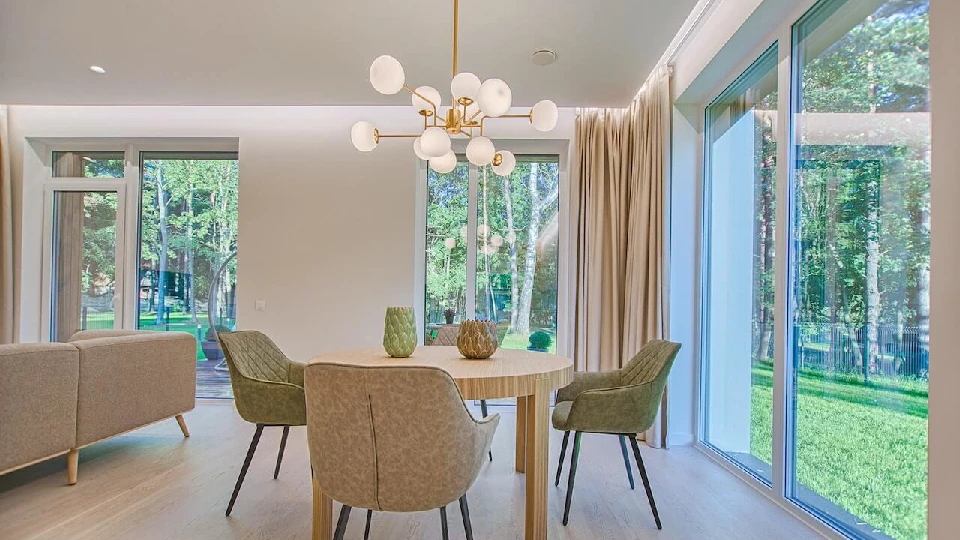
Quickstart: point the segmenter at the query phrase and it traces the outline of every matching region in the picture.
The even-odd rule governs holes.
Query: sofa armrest
[[[76,446],[76,414],[79,354],[73,345],[58,343],[0,345],[0,431],[0,473],[40,459],[65,452]]]
[[[191,410],[195,403],[196,371],[196,340],[191,334],[176,332],[139,332],[130,334],[76,340],[72,343],[80,352],[77,425],[77,442],[80,446]]]

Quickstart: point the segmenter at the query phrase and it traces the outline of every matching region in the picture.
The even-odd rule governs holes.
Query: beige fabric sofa
[[[76,483],[79,448],[160,420],[176,417],[185,437],[190,435],[181,415],[195,407],[196,341],[190,334],[108,330],[78,332],[66,343],[0,345],[0,475],[64,453],[68,455],[68,484]]]

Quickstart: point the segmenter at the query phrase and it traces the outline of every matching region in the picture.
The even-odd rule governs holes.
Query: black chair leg
[[[447,516],[445,506],[440,508],[441,521],[442,539],[445,540],[449,540],[449,534]]]
[[[621,448],[623,458],[626,469],[631,490],[635,489],[635,484],[629,459],[625,435],[619,435],[619,440]]]
[[[635,458],[648,499],[658,530],[662,529],[661,523],[658,512],[649,481],[643,462],[638,444],[635,437],[630,437],[631,443],[634,453]]]
[[[334,534],[333,540],[343,540],[350,512],[352,507],[344,504],[341,509]]]
[[[264,425],[257,423],[255,432],[247,453],[226,511],[225,515],[229,517],[251,462],[262,433]]]
[[[373,511],[368,508],[366,516],[366,522],[364,532],[364,540],[368,540],[370,531],[372,515]]]
[[[569,474],[564,513],[563,520],[562,522],[565,527],[568,523],[569,514],[572,498],[580,448],[580,444],[582,432],[577,431],[574,437],[574,441],[571,458],[571,462]]]
[[[469,510],[467,502],[466,492],[459,500],[462,517],[466,536],[466,540],[473,540],[472,524],[470,519]]]
[[[277,479],[278,477],[283,457],[288,435],[289,434],[290,426],[284,426],[278,455],[277,462],[274,474],[274,479]]]
[[[560,478],[561,478],[562,466],[566,451],[569,439],[570,431],[565,431],[564,436],[562,442],[560,455],[558,465],[555,482],[555,486],[559,486]]]
[[[481,413],[484,418],[488,416],[488,413],[487,404],[486,400],[480,400]],[[492,450],[488,452],[489,459],[492,463]]]

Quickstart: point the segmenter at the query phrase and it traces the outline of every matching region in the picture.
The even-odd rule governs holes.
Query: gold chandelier
[[[413,150],[420,159],[429,161],[429,166],[438,173],[444,174],[453,171],[458,159],[451,148],[451,137],[462,136],[469,139],[466,149],[467,159],[476,166],[492,165],[495,173],[502,176],[510,175],[517,163],[510,151],[497,151],[492,141],[484,135],[484,123],[486,119],[509,118],[527,118],[535,129],[544,132],[550,131],[557,125],[558,108],[551,100],[542,100],[535,104],[527,114],[506,114],[512,103],[512,94],[508,85],[500,79],[491,78],[482,82],[474,73],[458,72],[459,0],[453,0],[453,76],[450,87],[452,99],[450,106],[444,109],[440,92],[429,86],[411,87],[406,84],[404,71],[400,62],[392,56],[383,55],[375,59],[370,68],[370,82],[377,91],[386,95],[392,95],[402,90],[410,91],[413,108],[424,118],[422,132],[413,134],[382,134],[371,122],[359,121],[351,128],[351,140],[359,151],[371,151],[376,148],[382,138],[414,138]]]

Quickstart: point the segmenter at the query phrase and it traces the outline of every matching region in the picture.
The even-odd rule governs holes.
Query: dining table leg
[[[320,491],[319,485],[315,476],[313,476],[312,481],[313,505],[312,512],[313,516],[312,531],[312,540],[332,540],[333,516],[332,499],[328,496]]]
[[[526,515],[525,540],[545,540],[547,536],[548,451],[549,445],[549,401],[551,390],[545,379],[537,380],[535,392],[526,398]]]
[[[527,434],[526,430],[527,412],[527,396],[517,396],[516,413],[516,429],[515,460],[515,470],[520,473],[524,473],[526,469],[526,441]]]

